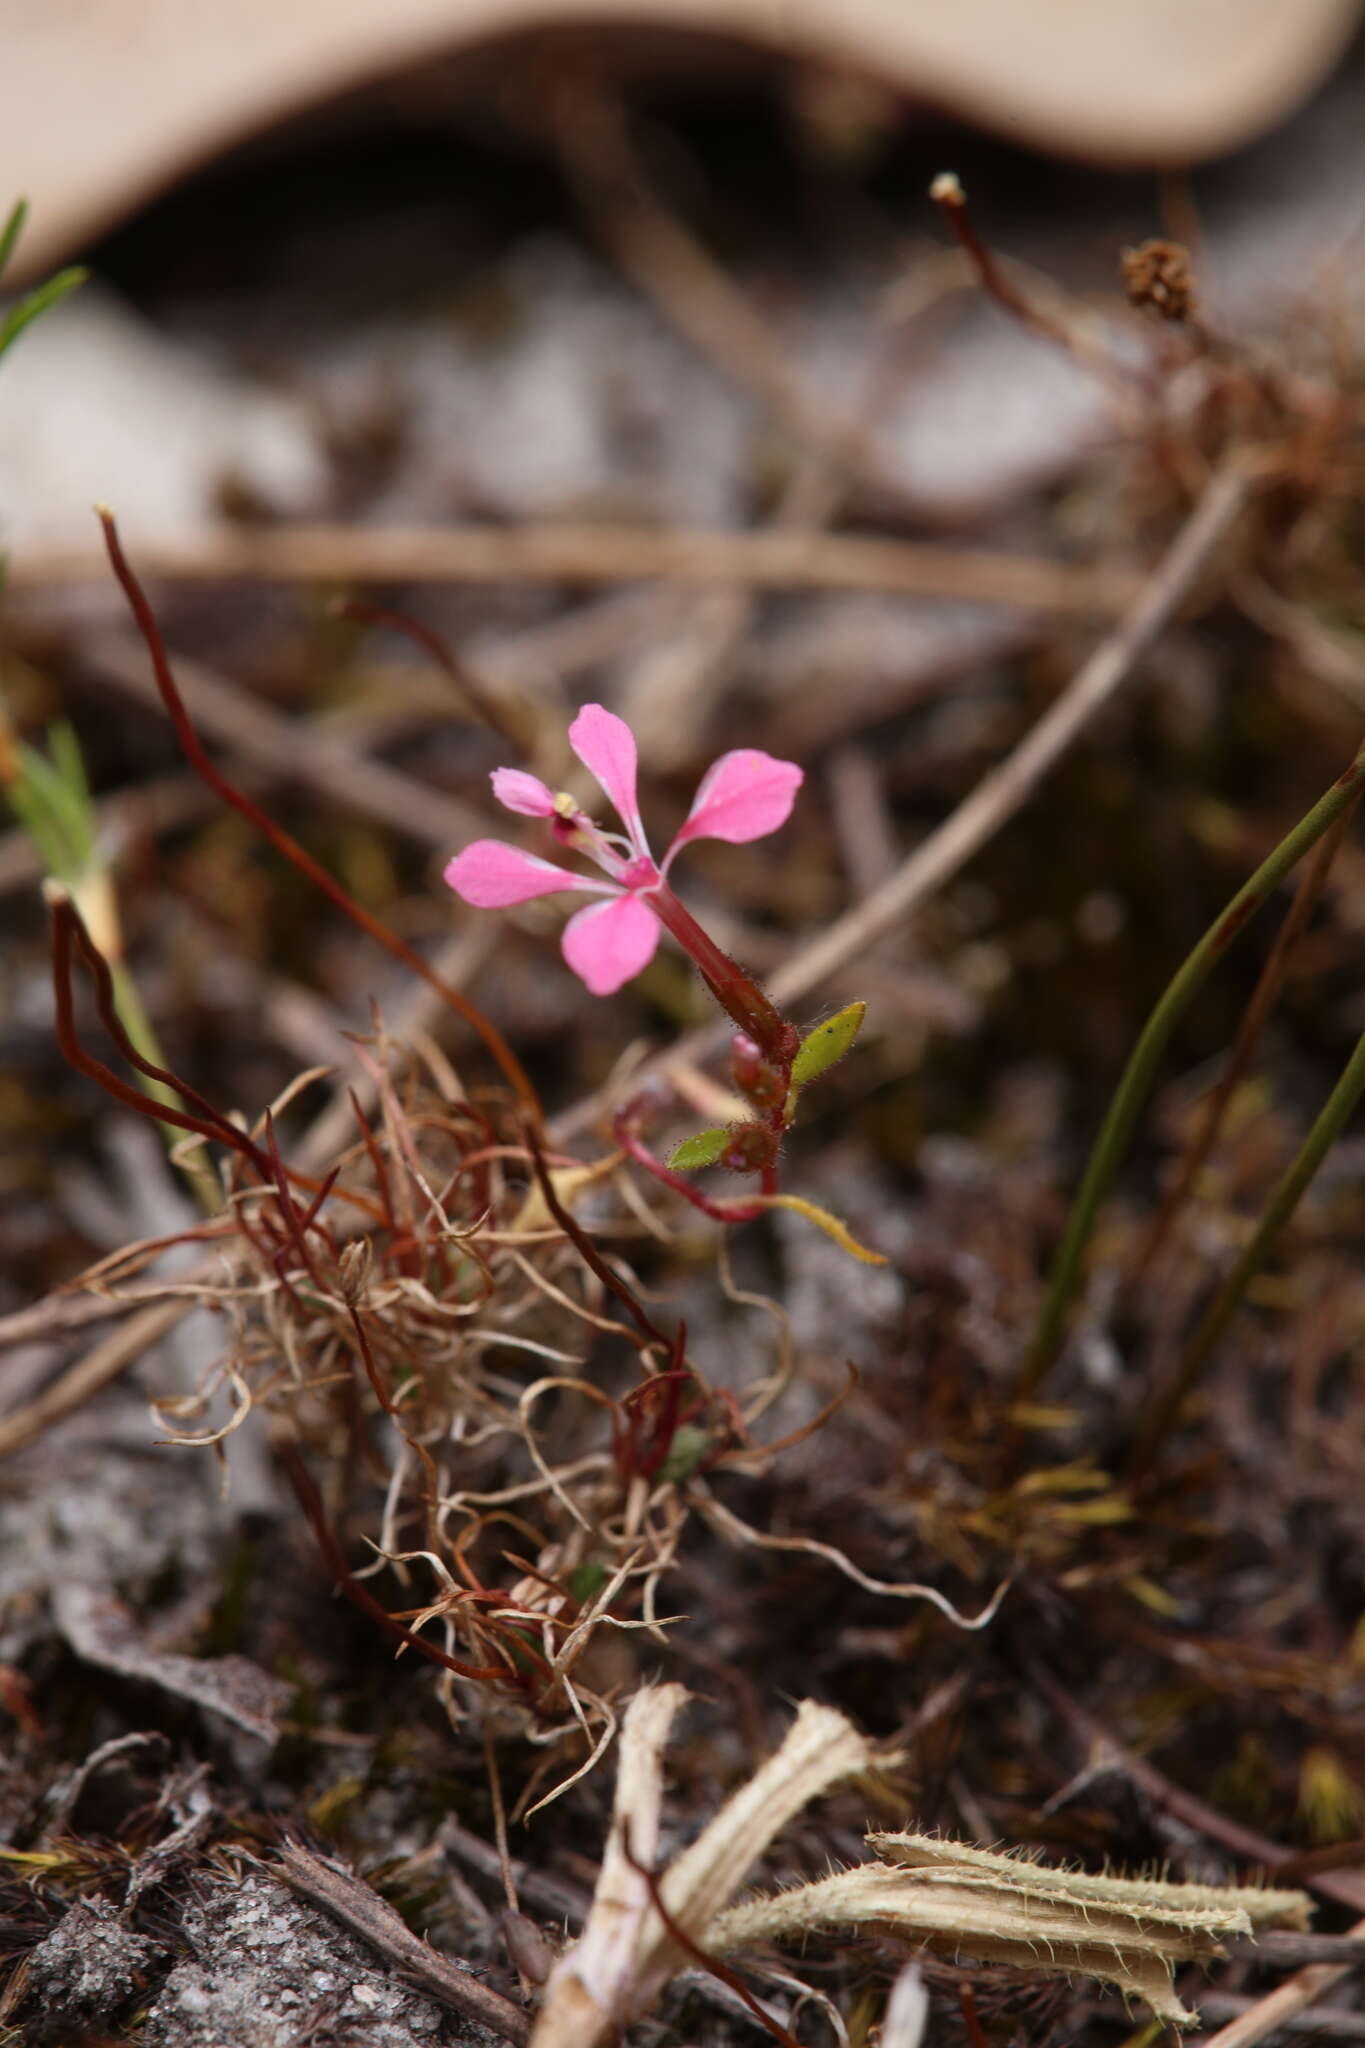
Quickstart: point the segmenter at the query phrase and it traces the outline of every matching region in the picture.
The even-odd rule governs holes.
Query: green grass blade
[[[1083,1260],[1099,1210],[1126,1153],[1138,1117],[1153,1084],[1158,1064],[1176,1024],[1219,959],[1301,858],[1316,844],[1353,800],[1365,778],[1365,744],[1345,772],[1272,852],[1209,928],[1179,968],[1149,1018],[1118,1085],[1088,1163],[1050,1279],[1047,1295],[1015,1392],[1016,1400],[1030,1400],[1057,1356],[1080,1279]]]
[[[1142,1469],[1178,1418],[1186,1400],[1203,1375],[1218,1344],[1255,1275],[1353,1113],[1365,1089],[1365,1038],[1363,1034],[1293,1163],[1283,1177],[1236,1264],[1196,1328],[1171,1385],[1155,1407],[1139,1435],[1132,1459],[1132,1470]]]
[[[20,299],[0,321],[0,359],[29,325],[86,280],[88,273],[83,267],[71,267],[61,271]]]
[[[24,226],[28,209],[26,199],[20,198],[14,205],[0,233],[0,275],[2,275],[12,256]]]

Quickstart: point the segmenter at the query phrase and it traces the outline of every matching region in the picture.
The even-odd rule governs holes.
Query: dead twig
[[[1321,1963],[1303,1968],[1215,2033],[1204,2037],[1201,2048],[1251,2048],[1304,2012],[1352,1972],[1351,1963]],[[1365,1920],[1361,1920],[1348,1931],[1348,1938],[1358,1939],[1365,1934]]]
[[[523,2048],[531,2034],[531,2020],[517,2005],[458,1965],[448,1961],[410,1931],[396,1911],[352,1873],[311,1853],[298,1843],[289,1842],[273,1867],[290,1889],[333,1917],[344,1927],[374,1948],[390,1965],[443,2004]]]
[[[509,1862],[513,1881],[523,1903],[542,1915],[576,1931],[586,1918],[590,1902],[586,1894],[557,1875],[514,1858]],[[499,1888],[503,1882],[503,1863],[496,1847],[462,1827],[453,1817],[448,1817],[438,1832],[437,1841],[447,1858],[471,1869]]]
[[[0,1421],[0,1459],[13,1454],[80,1407],[116,1378],[148,1349],[171,1332],[193,1304],[181,1299],[146,1308],[105,1338],[32,1402]],[[212,1269],[206,1259],[202,1273],[197,1266],[189,1277],[207,1277]]]
[[[772,993],[780,1003],[805,994],[887,932],[987,843],[1024,804],[1090,721],[1109,703],[1189,594],[1195,582],[1241,512],[1251,487],[1249,476],[1233,461],[1214,477],[1135,602],[1062,693],[1011,754],[984,777],[951,815],[915,849],[895,874],[794,957],[773,977]]]
[[[91,1752],[70,1776],[52,1789],[53,1806],[40,1839],[49,1842],[66,1833],[79,1800],[90,1781],[110,1764],[118,1761],[139,1750],[150,1749],[166,1754],[170,1747],[167,1737],[159,1731],[134,1731],[104,1742]]]
[[[1151,1763],[1121,1743],[1037,1662],[1030,1659],[1027,1668],[1030,1681],[1077,1737],[1097,1752],[1102,1763],[1120,1772],[1147,1797],[1201,1835],[1216,1842],[1240,1859],[1278,1874],[1293,1874],[1312,1890],[1358,1912],[1365,1908],[1365,1875],[1357,1871],[1302,1870],[1299,1855],[1224,1816],[1206,1802],[1173,1783]]]
[[[232,530],[195,545],[153,543],[139,553],[139,571],[149,581],[305,583],[481,583],[515,581],[592,585],[659,580],[693,586],[876,592],[968,601],[1052,614],[1102,617],[1123,610],[1142,589],[1142,579],[1129,569],[1080,566],[994,550],[776,527],[736,531],[613,525],[529,524],[518,527],[370,528],[315,525]],[[25,590],[106,580],[107,564],[97,551],[85,549],[26,554],[9,568],[8,587],[13,596]]]

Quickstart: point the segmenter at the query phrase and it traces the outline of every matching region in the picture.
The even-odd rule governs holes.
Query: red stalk
[[[519,1060],[496,1027],[417,953],[356,902],[312,855],[219,771],[205,752],[195,732],[179,692],[155,615],[142,587],[126,559],[111,512],[98,509],[111,566],[122,587],[151,660],[156,684],[182,747],[193,768],[214,792],[249,821],[271,845],[372,939],[422,979],[477,1033],[505,1076],[538,1124],[541,1112],[537,1095]]]
[[[715,999],[740,1030],[753,1039],[768,1060],[786,1076],[800,1044],[800,1034],[778,1011],[744,969],[720,949],[663,880],[645,892],[645,901],[692,960]]]

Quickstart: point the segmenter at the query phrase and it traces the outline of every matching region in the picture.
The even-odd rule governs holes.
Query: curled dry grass
[[[664,1630],[659,1591],[688,1519],[687,1481],[738,1455],[760,1465],[776,1447],[753,1448],[748,1431],[775,1391],[766,1372],[738,1397],[712,1388],[685,1339],[654,1321],[625,1260],[603,1256],[568,1207],[591,1196],[597,1232],[636,1228],[612,1159],[590,1167],[544,1149],[507,1090],[469,1094],[445,1060],[396,1047],[379,1026],[356,1050],[378,1088],[378,1114],[370,1120],[353,1100],[357,1135],[319,1183],[289,1172],[275,1130],[307,1075],[225,1156],[223,1213],[183,1237],[215,1247],[224,1278],[146,1283],[166,1239],[132,1244],[88,1271],[81,1284],[112,1296],[139,1280],[139,1299],[191,1296],[224,1315],[230,1334],[200,1387],[153,1404],[167,1444],[226,1450],[253,1413],[264,1414],[317,1541],[347,1595],[399,1643],[441,1666],[452,1715],[497,1709],[543,1744],[580,1732],[595,1755],[615,1725],[611,1706],[580,1674],[602,1628]],[[388,1567],[420,1598],[390,1614],[370,1585]],[[346,1563],[348,1541],[361,1532],[374,1560],[358,1572]],[[603,1350],[617,1354],[603,1376],[593,1362]]]

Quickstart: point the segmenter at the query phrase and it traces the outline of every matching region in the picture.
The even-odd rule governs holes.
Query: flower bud
[[[367,1290],[373,1261],[373,1247],[369,1238],[361,1237],[348,1242],[340,1253],[338,1261],[338,1278],[342,1295],[348,1306],[355,1307],[363,1298]]]
[[[777,1135],[770,1127],[755,1122],[734,1126],[721,1163],[732,1170],[743,1173],[759,1172],[773,1163],[777,1150]]]
[[[736,1087],[760,1112],[776,1108],[785,1098],[786,1084],[783,1078],[769,1063],[756,1043],[745,1034],[735,1034],[732,1043],[732,1074]]]

